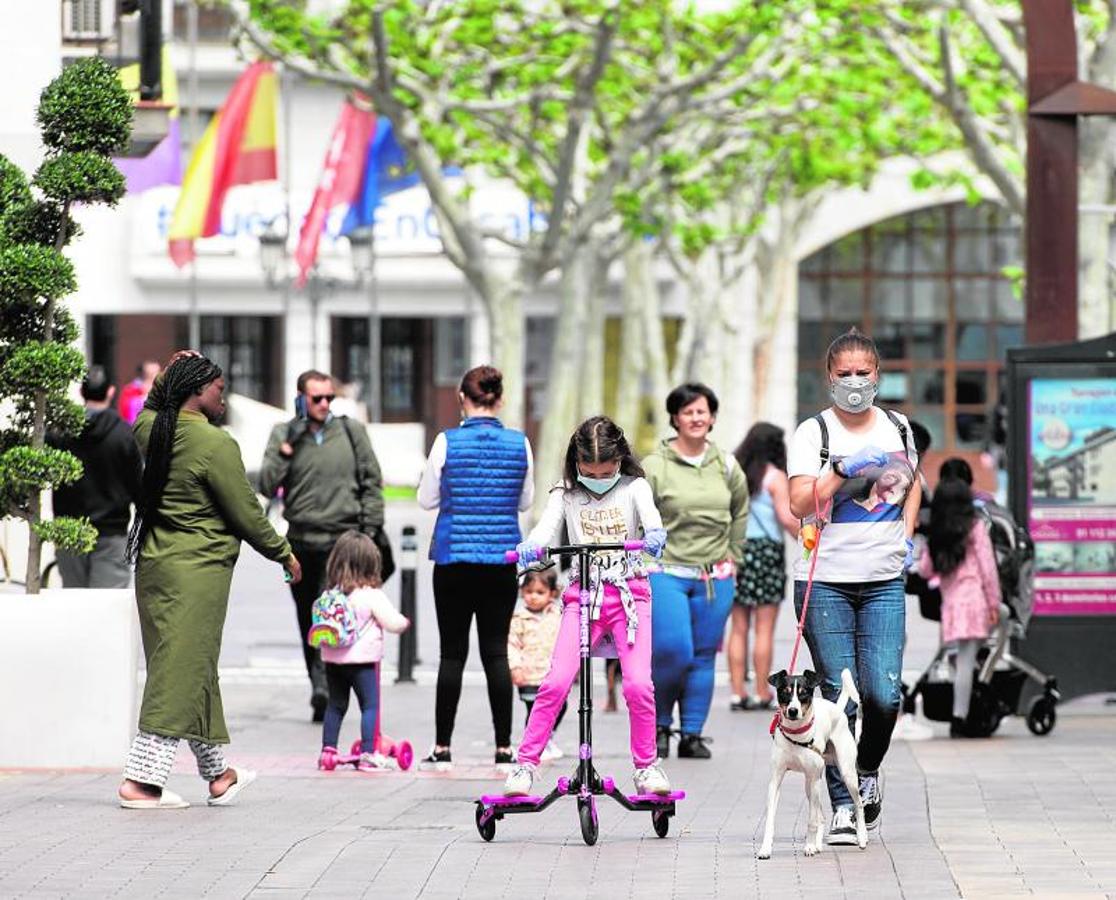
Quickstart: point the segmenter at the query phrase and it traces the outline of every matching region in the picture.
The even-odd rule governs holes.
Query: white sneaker
[[[633,780],[637,794],[652,794],[665,795],[671,792],[669,781],[657,759],[656,761],[647,767],[635,769]]]
[[[535,766],[525,763],[516,766],[508,776],[505,782],[504,795],[508,797],[525,796],[529,795],[532,787],[535,773]]]
[[[394,759],[377,752],[373,753],[361,753],[357,766],[358,771],[389,771],[398,770],[398,763]]]
[[[830,845],[855,845],[857,841],[854,807],[850,806],[837,806],[834,811],[826,842]]]
[[[551,739],[547,743],[540,756],[540,761],[550,761],[559,759],[563,757],[564,753],[560,747]]]

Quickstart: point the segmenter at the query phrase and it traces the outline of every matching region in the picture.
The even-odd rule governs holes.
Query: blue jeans
[[[652,594],[652,678],[655,689],[657,726],[672,726],[675,703],[679,705],[681,729],[685,734],[701,734],[709,712],[713,696],[715,655],[723,636],[726,621],[732,605],[735,587],[734,578],[716,579],[707,582],[697,578],[682,578],[664,573],[654,573],[649,576]]]
[[[325,663],[325,670],[329,693],[329,698],[323,722],[322,746],[337,747],[342,722],[347,711],[350,698],[350,690],[356,694],[361,712],[361,752],[368,753],[374,752],[374,738],[378,714],[379,690],[377,667],[375,663],[338,664]]]
[[[814,582],[805,623],[804,634],[814,663],[823,679],[821,691],[824,698],[834,702],[840,692],[841,671],[847,667],[853,675],[863,704],[862,736],[858,745],[857,768],[860,773],[876,773],[888,748],[901,703],[901,676],[906,607],[903,578],[863,583]],[[852,801],[836,766],[827,764],[826,776],[832,806],[851,805]],[[795,612],[800,616],[806,584],[798,580],[795,584]],[[855,707],[849,706],[850,730],[855,726]]]

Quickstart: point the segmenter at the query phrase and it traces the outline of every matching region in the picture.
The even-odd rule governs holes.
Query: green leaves
[[[29,341],[11,349],[0,363],[0,392],[9,395],[39,391],[55,394],[64,393],[70,384],[82,376],[85,370],[84,356],[76,347],[55,342]]]
[[[52,247],[30,244],[17,244],[0,247],[0,309],[10,303],[25,304],[37,298],[52,300],[59,299],[73,292],[77,286],[72,264],[66,257]]]
[[[88,518],[57,517],[51,520],[38,522],[31,527],[43,542],[53,543],[57,549],[79,554],[90,553],[96,545],[98,533]]]
[[[112,206],[125,194],[125,179],[110,159],[91,151],[79,151],[49,158],[42,163],[32,182],[49,198],[59,202],[82,203],[103,203]]]
[[[132,102],[120,81],[116,69],[101,57],[88,57],[70,65],[42,92],[37,114],[43,142],[51,153],[90,151],[106,156],[121,151],[129,140],[132,118]]]

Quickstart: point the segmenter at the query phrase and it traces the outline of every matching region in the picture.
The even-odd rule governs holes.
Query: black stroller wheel
[[[597,841],[599,830],[593,800],[578,800],[578,811],[582,836],[586,845],[593,846]]]
[[[974,687],[970,705],[970,711],[966,724],[969,736],[980,738],[990,737],[999,727],[1002,717],[1002,713],[999,703],[990,686],[986,686],[978,682]]]
[[[491,842],[495,836],[496,826],[496,818],[494,814],[489,817],[486,821],[482,823],[482,817],[485,811],[482,803],[476,803],[475,817],[476,825],[479,834],[484,841]]]
[[[659,838],[666,838],[669,832],[670,816],[666,811],[654,810],[651,814],[654,831]]]
[[[1029,729],[1035,736],[1045,736],[1053,729],[1056,723],[1056,711],[1054,698],[1043,696],[1036,699],[1032,704],[1026,720]]]

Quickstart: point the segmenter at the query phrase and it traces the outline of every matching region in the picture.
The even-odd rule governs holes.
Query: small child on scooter
[[[542,548],[559,542],[564,524],[571,544],[616,543],[643,538],[646,553],[659,558],[667,539],[650,487],[621,429],[607,417],[597,416],[584,421],[572,435],[566,454],[562,479],[552,490],[542,517],[525,541],[516,548],[521,566],[540,560]],[[637,794],[670,794],[670,785],[656,755],[654,689],[651,678],[651,631],[650,590],[640,554],[617,551],[600,554],[601,562],[590,571],[591,611],[591,645],[607,632],[612,635],[624,674],[623,691],[630,717],[630,747],[635,768],[634,779]],[[580,667],[578,572],[574,572],[564,596],[561,621],[548,672],[539,688],[518,753],[518,764],[505,781],[504,796],[528,796],[542,752],[552,734],[556,718]]]
[[[528,720],[540,686],[548,670],[562,615],[559,597],[557,573],[554,568],[542,569],[528,569],[522,576],[520,590],[521,605],[513,614],[508,637],[508,657],[512,680],[525,706]],[[551,738],[540,755],[541,762],[557,759],[565,755]],[[567,702],[563,701],[554,725],[555,729],[560,725],[567,708]]]
[[[331,647],[323,644],[320,649],[325,668],[329,697],[323,722],[322,755],[336,754],[340,729],[349,704],[350,691],[355,692],[361,711],[361,752],[356,768],[360,771],[380,771],[396,767],[393,761],[375,751],[374,738],[379,708],[379,687],[377,667],[383,658],[383,632],[401,633],[409,627],[410,621],[396,610],[381,587],[381,557],[372,537],[350,529],[339,537],[327,560],[326,585],[345,594],[354,614],[357,632],[356,640],[348,646]]]

